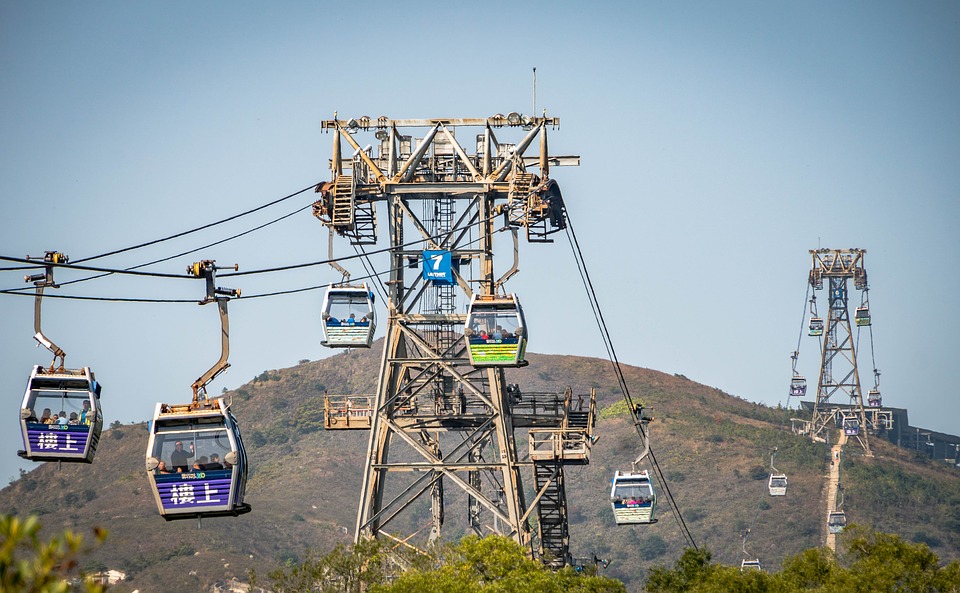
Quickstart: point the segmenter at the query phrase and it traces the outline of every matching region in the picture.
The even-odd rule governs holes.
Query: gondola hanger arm
[[[221,325],[221,355],[217,362],[205,373],[192,384],[193,394],[193,405],[198,405],[201,393],[206,400],[206,386],[215,378],[230,366],[227,361],[229,356],[229,323],[227,303],[231,297],[240,297],[240,290],[216,287],[216,269],[224,269],[215,265],[215,260],[203,260],[193,264],[187,268],[187,272],[195,277],[203,277],[206,282],[206,294],[204,299],[197,304],[203,305],[212,302],[217,302]],[[238,264],[231,266],[234,271],[238,271]]]
[[[24,276],[25,282],[33,282],[36,288],[35,309],[34,308],[35,332],[34,339],[40,344],[53,353],[54,357],[50,367],[50,372],[57,370],[64,371],[65,352],[52,341],[44,335],[41,329],[41,306],[44,287],[59,288],[53,278],[53,269],[55,264],[67,264],[70,257],[60,252],[47,250],[42,258],[27,256],[26,259],[42,259],[44,263],[44,273]],[[60,362],[57,367],[58,357]]]

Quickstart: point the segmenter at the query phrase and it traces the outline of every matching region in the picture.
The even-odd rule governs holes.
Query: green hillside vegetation
[[[733,592],[772,593],[798,593],[802,592],[843,593],[894,591],[934,593],[960,592],[960,562],[954,561],[941,568],[939,558],[924,544],[912,544],[893,534],[878,533],[851,526],[846,537],[845,552],[838,557],[825,548],[810,549],[786,559],[782,570],[772,573],[753,570],[744,572],[736,568],[712,563],[710,552],[687,549],[672,569],[659,567],[651,570],[645,589],[650,593],[729,593]]]
[[[311,549],[323,554],[353,539],[367,435],[366,431],[324,431],[322,394],[374,393],[381,343],[368,351],[348,351],[317,362],[303,362],[288,369],[268,370],[228,395],[241,424],[252,468],[246,496],[254,511],[238,518],[206,519],[199,530],[195,521],[166,522],[159,517],[144,472],[146,424],[116,426],[104,432],[94,465],[43,464],[0,491],[0,511],[18,515],[39,514],[46,530],[107,528],[111,537],[83,560],[90,567],[124,570],[130,579],[110,588],[117,591],[195,591],[226,579],[246,580],[250,568],[265,575],[279,564],[298,565]],[[822,506],[828,449],[789,432],[788,411],[758,405],[682,377],[634,367],[623,367],[634,397],[652,409],[652,446],[685,519],[698,544],[711,550],[716,563],[740,566],[740,532],[751,527],[748,551],[774,570],[788,557],[823,543]],[[645,527],[615,527],[607,500],[613,471],[629,469],[639,447],[608,362],[580,357],[530,354],[530,366],[506,374],[525,391],[561,391],[569,384],[577,394],[596,388],[601,412],[591,464],[567,472],[567,487],[572,553],[579,557],[598,556],[612,561],[602,575],[623,580],[634,591],[652,566],[671,564],[682,555],[684,541],[663,497],[659,523]],[[911,456],[875,439],[876,459],[864,460],[848,445],[843,477],[846,495],[844,508],[851,520],[928,544],[942,559],[958,558],[957,499],[960,477],[952,468],[914,461]],[[766,494],[770,450],[779,447],[776,466],[790,477],[788,496],[773,498]],[[451,520],[451,512],[445,538],[457,542],[465,533]],[[456,505],[456,488],[450,488],[450,500]]]
[[[276,593],[352,592],[395,593],[548,591],[599,592],[619,593],[626,590],[621,582],[597,575],[597,569],[592,566],[579,571],[569,567],[555,573],[526,557],[524,550],[510,539],[494,536],[480,539],[471,535],[457,544],[446,544],[431,550],[429,557],[415,556],[404,559],[413,563],[406,572],[400,572],[386,560],[385,547],[377,542],[362,542],[358,546],[340,547],[323,557],[311,558],[298,566],[278,568],[270,573],[267,586]],[[880,533],[856,526],[850,526],[843,551],[838,556],[825,548],[813,548],[787,558],[781,570],[773,572],[741,569],[713,562],[710,550],[687,548],[671,568],[655,567],[650,570],[644,588],[649,593],[714,593],[745,592],[764,593],[912,591],[928,593],[960,592],[960,560],[943,566],[926,544],[907,542],[897,535]]]
[[[625,586],[619,581],[596,574],[596,570],[576,571],[569,567],[559,571],[553,571],[527,556],[526,551],[512,539],[493,535],[483,538],[469,536],[456,543],[445,543],[430,549],[430,556],[408,555],[402,559],[407,566],[404,572],[388,559],[386,546],[378,542],[363,541],[355,546],[340,546],[324,556],[310,556],[297,566],[282,567],[270,572],[264,584],[254,577],[254,582],[276,593],[361,593],[365,591],[372,593],[485,593],[533,591],[540,593],[625,593]]]

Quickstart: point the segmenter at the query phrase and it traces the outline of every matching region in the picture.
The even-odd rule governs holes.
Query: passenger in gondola
[[[68,424],[68,420],[65,411],[60,411],[57,419],[56,424],[61,425],[66,425]]]
[[[68,422],[68,425],[73,425],[75,426],[80,424],[79,415],[75,412],[71,412]]]
[[[91,410],[91,405],[89,401],[85,400],[83,403],[83,407],[80,414],[80,424],[90,425],[92,422],[92,418],[89,417]]]
[[[171,471],[166,465],[164,461],[160,461],[155,471],[159,474],[167,474],[172,473]]]
[[[479,336],[481,340],[485,341],[489,339],[489,335],[486,330],[480,330]]]
[[[348,325],[352,326],[357,324],[356,323],[355,314],[351,313],[348,318],[343,324]]]
[[[171,465],[175,471],[185,472],[189,469],[188,460],[191,457],[195,456],[195,448],[192,442],[190,444],[190,452],[184,451],[182,441],[176,441],[175,445],[175,449],[171,454]]]
[[[497,325],[493,334],[493,336],[492,334],[493,339],[500,340],[504,338],[504,333],[502,327],[499,325]]]
[[[45,424],[51,424],[55,422],[54,418],[51,415],[51,408],[45,408],[42,413],[41,418],[40,416],[39,422]]]
[[[224,469],[224,465],[220,463],[220,459],[218,453],[212,453],[210,456],[209,462],[204,465],[204,469],[209,470],[220,470]]]

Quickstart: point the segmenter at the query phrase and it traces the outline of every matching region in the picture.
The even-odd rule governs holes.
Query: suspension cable
[[[568,212],[566,212],[566,233],[582,280],[609,357],[621,391],[639,435],[643,442],[648,444],[647,435],[641,420],[637,415],[630,392],[599,304],[573,225]],[[656,458],[652,448],[649,448],[648,454],[669,502],[669,506],[682,535],[689,546],[700,551],[692,535],[672,494],[665,476]]]
[[[114,302],[156,303],[196,303],[195,299],[162,299],[111,297],[98,297],[75,295],[46,294],[44,298],[54,298],[70,300]],[[246,295],[237,298],[237,302],[261,298],[286,295],[327,288],[329,283],[318,285],[258,294]],[[361,257],[366,257],[365,270],[369,275],[352,278],[356,280],[378,279],[382,276],[392,273],[397,269],[389,269],[377,272],[366,253],[359,253],[348,258]],[[22,292],[20,288],[0,290],[0,294],[33,297],[32,293]],[[508,225],[492,231],[498,233],[508,230]],[[479,242],[479,237],[462,245],[467,246]],[[119,273],[126,270],[111,270],[106,273]],[[184,278],[191,279],[191,276],[174,276],[178,278]],[[64,281],[61,286],[69,283]],[[411,242],[416,243],[422,240]]]
[[[360,259],[362,265],[369,278],[372,278],[377,281],[372,283],[383,303],[387,303],[388,301],[387,293],[379,274],[374,273],[375,268],[370,260],[369,256],[364,250],[362,245],[353,245],[354,249],[357,254],[362,256]]]
[[[292,212],[270,221],[229,237],[189,250],[173,255],[134,266],[124,268],[124,271],[136,270],[190,254],[231,241],[291,217],[311,207],[311,203]],[[116,272],[105,272],[103,273],[83,278],[62,282],[58,285],[64,286],[101,278]],[[3,292],[22,291],[33,290],[29,287],[19,287],[10,289]]]
[[[48,265],[64,268],[87,271],[104,272],[114,274],[121,274],[137,276],[164,278],[193,279],[192,277],[182,274],[175,274],[129,270],[105,268],[101,267],[76,265],[75,263],[53,263]],[[21,263],[31,263],[33,260],[0,255],[0,260]],[[6,290],[5,292],[10,292],[10,290]]]
[[[123,248],[78,260],[74,263],[80,263],[110,256],[153,245],[181,237],[225,223],[248,215],[259,211],[297,196],[316,187],[318,183],[313,183],[305,188],[244,212],[239,213],[215,222],[207,224],[163,238],[150,241],[129,247]]]
[[[229,273],[218,275],[222,277],[244,276],[292,270],[366,257],[370,255],[382,253],[396,249],[392,245],[384,248],[368,252],[363,252],[341,257],[263,269]],[[177,274],[139,271],[132,269],[118,269],[88,266],[81,266],[74,263],[66,264],[60,264],[54,263],[53,266],[89,271],[138,276],[162,278],[193,279],[192,276]],[[404,247],[416,245],[426,240],[442,239],[450,236],[455,231],[448,231],[429,237],[421,237],[399,246]],[[0,260],[30,264],[33,260],[0,255]],[[19,288],[4,290],[0,290],[0,294],[14,294]],[[469,226],[477,226],[495,217],[493,215],[484,220],[474,223]]]

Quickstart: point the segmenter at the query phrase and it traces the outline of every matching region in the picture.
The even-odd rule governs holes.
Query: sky
[[[954,305],[960,284],[960,6],[955,2],[598,2],[483,2],[366,3],[363,10],[326,2],[0,2],[0,255],[18,258],[59,249],[74,261],[168,236],[234,215],[328,180],[332,137],[319,128],[323,119],[386,115],[392,118],[475,117],[533,109],[532,67],[537,69],[536,109],[562,120],[549,134],[551,153],[581,156],[581,166],[554,169],[621,362],[686,376],[752,401],[784,404],[804,309],[811,248],[866,248],[876,364],[886,405],[908,408],[912,425],[960,434],[960,398],[952,371],[960,317]],[[216,308],[174,303],[122,303],[45,299],[42,329],[67,352],[67,366],[90,366],[102,383],[105,421],[143,422],[158,401],[189,401],[191,383],[220,356]],[[533,352],[606,357],[568,245],[562,238],[552,245],[521,245],[520,272],[507,287],[522,296]],[[293,295],[231,302],[231,369],[211,384],[211,392],[238,387],[262,372],[337,354],[320,346],[319,290]],[[150,271],[178,274],[199,258],[252,270],[326,259],[327,231],[307,210],[250,235],[150,267]],[[0,480],[35,466],[17,459],[16,415],[32,364],[49,364],[50,354],[34,347],[32,298],[0,294],[0,391],[7,394],[9,423],[0,433]],[[205,246],[305,207],[315,196],[309,192],[247,217],[172,241],[90,262],[116,270]],[[201,280],[112,276],[48,291],[68,295],[156,299],[201,299]],[[325,284],[339,278],[329,267],[319,266],[288,272],[223,279],[218,284],[253,294]],[[803,335],[798,369],[810,379],[818,375],[819,346]],[[26,286],[18,271],[0,271],[0,289]],[[870,389],[873,360],[861,349],[862,390]],[[79,271],[56,270],[58,282],[87,276]],[[499,265],[509,265],[509,244],[501,241]],[[353,252],[340,240],[337,255]]]

